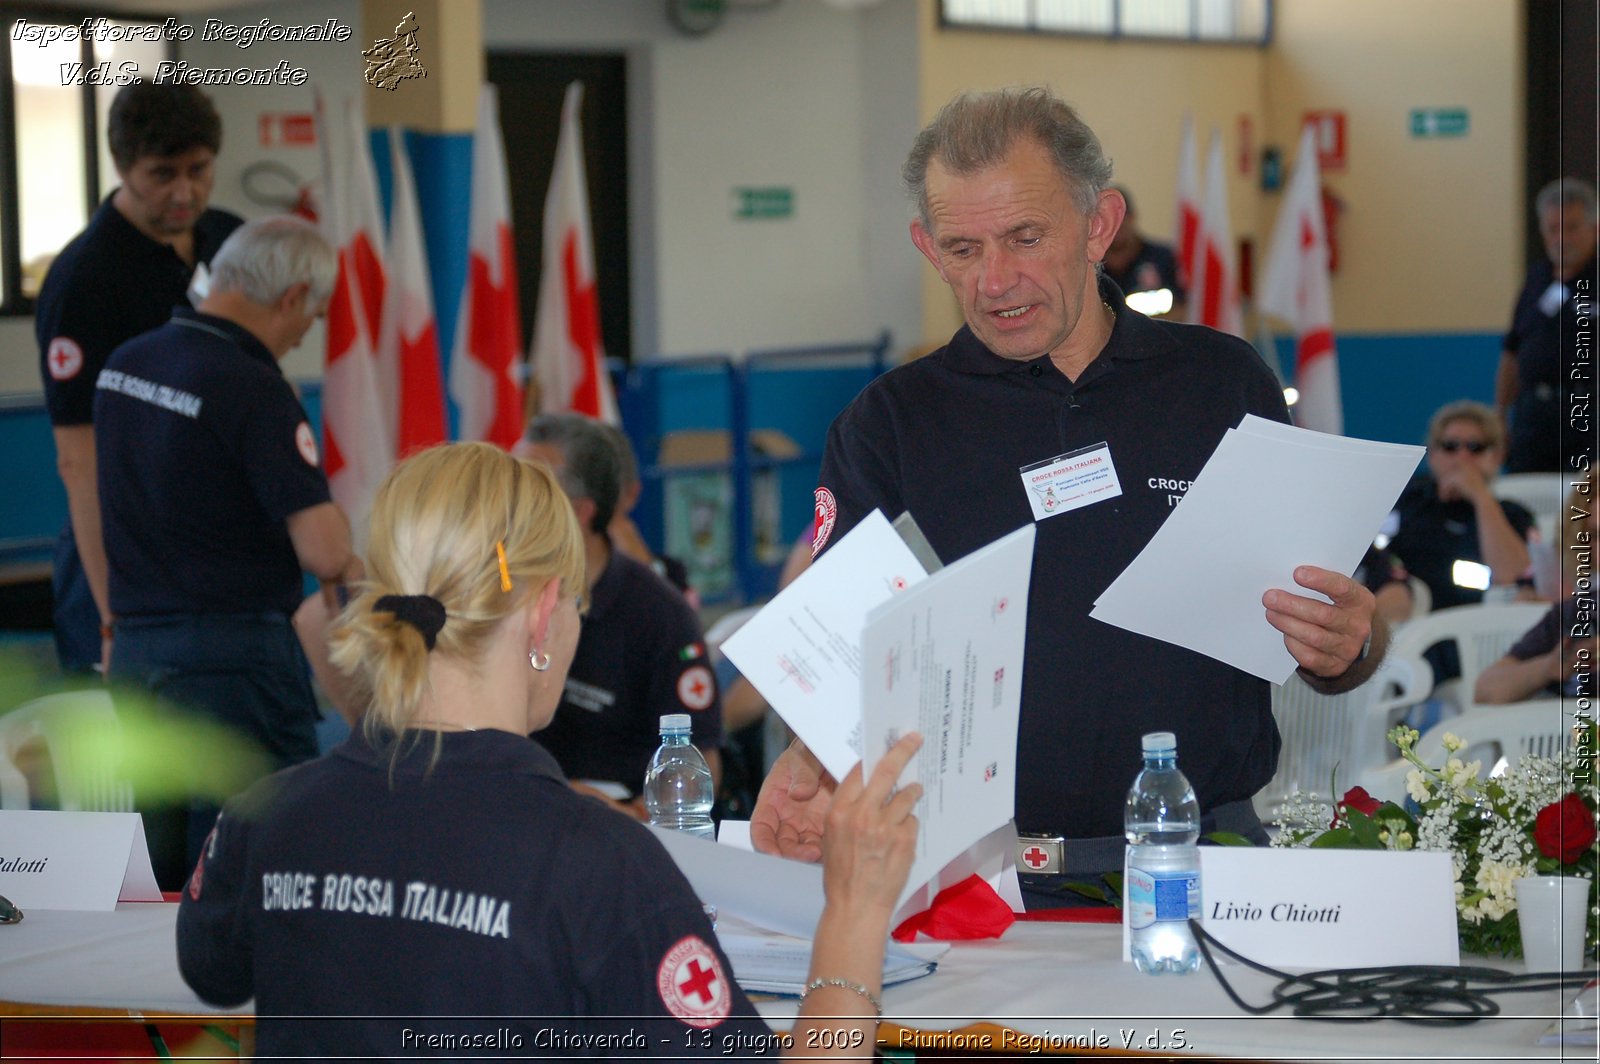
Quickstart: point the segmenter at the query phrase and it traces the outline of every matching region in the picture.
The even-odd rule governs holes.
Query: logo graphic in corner
[[[82,349],[75,341],[68,337],[58,336],[51,341],[47,350],[46,361],[51,378],[58,381],[65,381],[76,377],[82,368],[84,360]]]
[[[702,664],[697,664],[684,670],[677,681],[677,692],[680,702],[690,711],[700,711],[711,707],[715,690],[714,679],[708,667]]]
[[[723,969],[714,951],[699,936],[689,935],[681,939],[667,951],[660,964],[657,975],[658,991],[663,1002],[670,1012],[688,1025],[699,1028],[715,1027],[728,1018],[731,1010],[731,991]]]
[[[394,92],[402,79],[427,77],[427,72],[417,57],[418,49],[417,33],[419,27],[413,12],[408,12],[396,26],[393,38],[376,40],[373,45],[361,52],[366,61],[364,77],[367,84]]]
[[[826,544],[835,524],[837,515],[837,507],[835,499],[831,491],[825,487],[819,487],[814,491],[815,505],[815,519],[812,548],[812,559],[816,558]]]
[[[307,422],[301,421],[295,431],[295,440],[296,446],[301,456],[309,465],[316,467],[319,462],[319,456],[318,449],[314,434]]]

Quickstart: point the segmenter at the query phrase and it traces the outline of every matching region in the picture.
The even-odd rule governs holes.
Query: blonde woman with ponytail
[[[550,470],[483,443],[441,445],[402,462],[381,487],[373,508],[366,582],[334,624],[332,657],[366,712],[348,741],[328,756],[272,776],[225,808],[182,897],[177,949],[184,978],[204,1000],[231,1006],[255,998],[258,1052],[262,1056],[400,1056],[430,1050],[519,1049],[528,1054],[727,1056],[726,1047],[776,1045],[741,989],[696,896],[647,828],[569,788],[551,756],[529,738],[554,714],[579,634],[584,559],[574,512]],[[839,785],[824,837],[826,907],[817,930],[810,985],[787,1053],[804,1056],[812,1040],[833,1046],[821,1055],[861,1055],[873,1045],[888,920],[914,854],[918,785],[894,786],[921,739],[908,736],[863,781],[859,767]],[[826,1016],[829,1039],[805,1037]]]

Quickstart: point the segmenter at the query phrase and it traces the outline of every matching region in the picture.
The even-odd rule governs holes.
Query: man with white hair
[[[1580,472],[1593,457],[1592,422],[1587,401],[1574,408],[1579,393],[1592,393],[1593,367],[1581,351],[1590,346],[1595,305],[1597,225],[1597,198],[1593,184],[1568,176],[1546,184],[1535,198],[1535,211],[1547,258],[1532,264],[1514,308],[1511,327],[1504,337],[1496,381],[1496,407],[1502,418],[1509,418],[1506,468],[1508,472]]]
[[[346,517],[331,500],[314,433],[299,400],[277,364],[325,310],[338,271],[334,252],[312,226],[291,217],[248,222],[226,240],[213,261],[211,290],[195,310],[179,306],[167,324],[118,346],[98,377],[94,411],[99,486],[114,632],[111,676],[144,685],[164,699],[214,718],[263,748],[274,769],[315,757],[317,712],[305,659],[290,620],[301,599],[302,570],[329,586],[360,576]],[[140,799],[159,883],[168,890],[179,889],[215,819],[216,807],[197,799],[179,808],[156,808]]]

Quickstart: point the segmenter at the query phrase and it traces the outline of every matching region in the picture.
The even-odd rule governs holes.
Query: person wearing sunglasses
[[[1519,504],[1495,498],[1491,486],[1504,457],[1504,437],[1500,420],[1491,407],[1463,399],[1440,408],[1430,421],[1426,469],[1407,486],[1383,526],[1377,546],[1399,559],[1405,572],[1420,579],[1429,588],[1434,609],[1480,602],[1489,586],[1513,586],[1530,568],[1527,540],[1534,526],[1534,517]]]

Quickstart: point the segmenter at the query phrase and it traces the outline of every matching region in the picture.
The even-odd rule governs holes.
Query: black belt
[[[1056,835],[1024,833],[1018,832],[1016,867],[1019,875],[1057,876],[1062,875],[1094,875],[1122,868],[1127,843],[1124,835],[1071,839]],[[1257,840],[1262,833],[1262,825],[1250,799],[1224,803],[1202,817],[1201,834],[1218,831],[1229,832]]]

